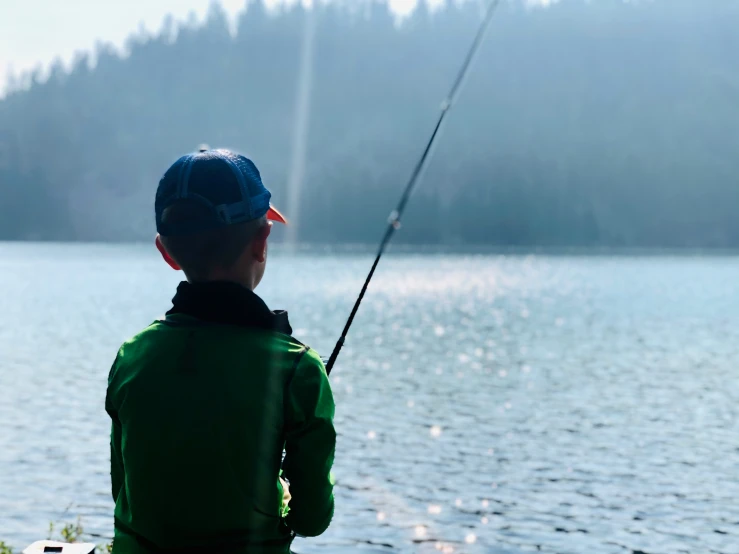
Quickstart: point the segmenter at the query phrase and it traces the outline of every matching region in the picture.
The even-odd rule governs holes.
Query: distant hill
[[[520,4],[503,3],[409,211],[400,242],[563,246],[738,247],[739,235],[739,3],[731,0],[660,0],[640,2],[564,0],[546,9],[526,9]],[[202,143],[239,150],[257,161],[278,205],[284,204],[290,167],[302,39],[307,14],[299,6],[273,15],[257,2],[240,16],[234,37],[224,11],[216,6],[202,25],[166,25],[157,36],[131,36],[125,58],[103,45],[94,53],[95,67],[82,55],[69,72],[57,65],[47,82],[26,75],[32,86],[11,92],[0,104],[0,239],[115,240],[149,239],[153,233],[153,196],[159,177],[172,161]],[[300,217],[299,239],[318,242],[366,242],[376,240],[422,148],[481,16],[476,2],[457,7],[451,2],[433,14],[421,8],[399,27],[383,3],[321,6],[315,14],[317,27],[306,172]]]

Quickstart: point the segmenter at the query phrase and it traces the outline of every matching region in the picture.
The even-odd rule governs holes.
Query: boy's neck
[[[256,271],[241,271],[237,272],[232,270],[213,270],[207,278],[194,281],[188,277],[188,282],[195,283],[221,282],[236,283],[249,290],[253,291],[259,283],[259,279]]]
[[[203,280],[193,280],[188,278],[187,282],[194,285],[201,284],[231,283],[240,285],[248,290],[252,291],[255,289],[248,283],[243,280],[224,278],[211,278]]]

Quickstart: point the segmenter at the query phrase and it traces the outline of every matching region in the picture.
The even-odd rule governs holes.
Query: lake
[[[381,263],[332,378],[337,403],[336,516],[329,531],[317,539],[295,541],[296,552],[506,553],[739,553],[739,257],[717,256],[432,254],[395,251]],[[49,521],[72,522],[79,515],[94,543],[112,535],[108,435],[110,422],[103,408],[107,374],[120,343],[166,311],[180,277],[159,260],[153,247],[136,245],[0,244],[0,537],[18,549],[46,536]],[[304,250],[293,254],[276,247],[260,292],[271,307],[289,309],[296,336],[328,357],[372,260],[371,252]]]

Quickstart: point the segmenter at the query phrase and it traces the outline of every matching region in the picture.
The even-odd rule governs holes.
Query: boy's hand
[[[279,477],[283,489],[282,508],[282,517],[286,516],[289,510],[289,506],[288,505],[291,498],[291,495],[289,491],[289,486],[287,482],[281,477]]]

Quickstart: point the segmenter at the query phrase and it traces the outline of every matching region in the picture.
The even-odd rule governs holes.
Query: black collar
[[[178,287],[177,292],[172,301],[174,305],[167,315],[183,314],[212,323],[250,327],[272,330],[289,335],[293,334],[286,311],[271,311],[262,299],[252,291],[236,283],[228,282],[217,282],[195,283],[182,282]]]

